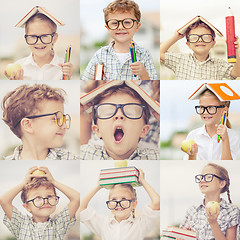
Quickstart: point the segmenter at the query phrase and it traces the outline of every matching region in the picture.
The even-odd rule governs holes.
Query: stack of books
[[[167,228],[169,229],[163,231],[163,237],[162,235],[161,240],[166,240],[180,238],[184,240],[192,240],[197,239],[196,236],[196,232],[189,230],[184,229],[177,227],[175,227],[171,226]]]
[[[101,186],[105,188],[110,189],[113,185],[117,184],[121,184],[126,183],[130,184],[134,187],[141,186],[141,185],[138,180],[139,174],[139,170],[135,167],[120,167],[122,168],[118,168],[102,169],[100,172],[100,180],[99,178],[100,186]]]

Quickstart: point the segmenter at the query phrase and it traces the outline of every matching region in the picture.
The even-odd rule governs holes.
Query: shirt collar
[[[197,57],[193,56],[195,55],[190,53],[190,55],[195,63],[202,65],[208,62],[214,62],[214,59],[209,56],[208,57],[205,61],[201,62],[195,58]]]
[[[32,53],[26,58],[25,63],[26,64],[37,66],[38,66],[34,61]],[[54,56],[52,60],[49,64],[50,65],[58,66],[59,68],[58,64],[60,63],[60,60],[58,56],[54,53]]]
[[[113,215],[109,218],[109,223],[112,224],[116,224],[125,223],[123,222],[128,223],[133,223],[134,221],[134,217],[133,219],[132,213],[131,213],[128,219],[123,220],[119,223],[115,218]]]

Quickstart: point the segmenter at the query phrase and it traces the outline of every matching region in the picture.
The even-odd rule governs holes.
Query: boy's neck
[[[37,144],[29,144],[23,141],[23,147],[21,152],[20,155],[21,160],[45,160],[49,152],[49,149],[42,148],[37,146]]]
[[[221,193],[213,193],[211,194],[206,194],[205,197],[204,202],[205,206],[209,201],[215,201],[219,203],[221,201],[220,194]]]
[[[215,125],[213,126],[209,126],[205,125],[206,131],[211,138],[216,134],[216,129]]]
[[[38,223],[43,223],[48,221],[49,220],[49,216],[43,217],[32,216],[33,222]]]
[[[200,62],[203,62],[207,60],[209,56],[209,54],[208,53],[203,55],[199,55],[195,53],[194,54],[195,58]]]
[[[34,61],[40,68],[46,64],[50,64],[54,56],[54,53],[51,53],[42,57],[39,57],[35,55],[33,55],[33,59]]]
[[[109,151],[106,149],[105,149],[107,153],[112,159],[117,160],[123,160],[127,159],[133,154],[134,150],[131,150],[126,153],[122,155],[119,155]]]
[[[131,50],[129,49],[130,43],[126,42],[124,43],[120,43],[115,41],[113,45],[114,51],[117,53],[127,53]]]

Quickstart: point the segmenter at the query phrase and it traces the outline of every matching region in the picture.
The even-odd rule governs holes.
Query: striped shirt
[[[72,153],[63,149],[64,148],[51,148],[50,147],[49,152],[45,160],[79,160],[79,156]],[[16,147],[14,151],[13,155],[12,155],[5,157],[5,160],[21,160],[21,156],[20,155],[23,148],[22,144],[21,146]]]
[[[181,227],[189,229],[189,228],[197,233],[197,239],[200,240],[213,240],[215,239],[212,232],[210,225],[207,220],[205,207],[203,203],[199,204],[201,205],[190,207],[192,208],[188,209],[186,214],[185,219]],[[232,227],[238,225],[240,221],[239,216],[240,213],[238,207],[226,202],[226,201],[222,199],[220,203],[220,213],[217,219],[217,221],[222,232],[226,237],[226,233],[227,229]]]
[[[175,74],[177,80],[215,80],[232,79],[236,79],[231,76],[231,72],[233,68],[233,64],[228,64],[225,60],[214,58],[208,57],[208,59],[203,62],[198,61],[193,54],[176,53],[170,52],[165,52],[165,58],[164,65],[172,70]]]
[[[138,76],[134,76],[129,66],[132,63],[130,54],[130,52],[123,65],[120,62],[113,48],[114,41],[107,46],[103,47],[97,51],[90,61],[82,76],[82,80],[94,80],[95,74],[95,68],[97,63],[103,64],[104,71],[103,80],[140,80]],[[157,80],[159,79],[151,56],[149,52],[136,44],[135,46],[137,61],[142,63],[148,73],[150,80]]]
[[[87,144],[85,145],[81,145],[80,148],[80,160],[115,160],[109,156],[103,146],[97,145],[91,145]],[[160,155],[159,151],[152,149],[143,149],[137,148],[131,155],[128,159],[129,160],[158,160],[160,159]]]
[[[5,214],[3,222],[14,236],[19,240],[63,240],[66,233],[67,233],[68,229],[72,227],[76,223],[76,218],[74,217],[70,220],[68,207],[66,207],[58,214],[52,218],[51,218],[46,222],[40,225],[40,227],[38,223],[33,222],[32,217],[22,214],[17,208],[13,207],[13,210],[11,220],[9,220]]]

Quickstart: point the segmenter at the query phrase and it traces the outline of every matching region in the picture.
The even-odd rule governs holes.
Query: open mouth
[[[122,140],[124,136],[124,132],[122,128],[120,127],[116,127],[115,131],[114,132],[114,138],[116,143],[120,143]]]

